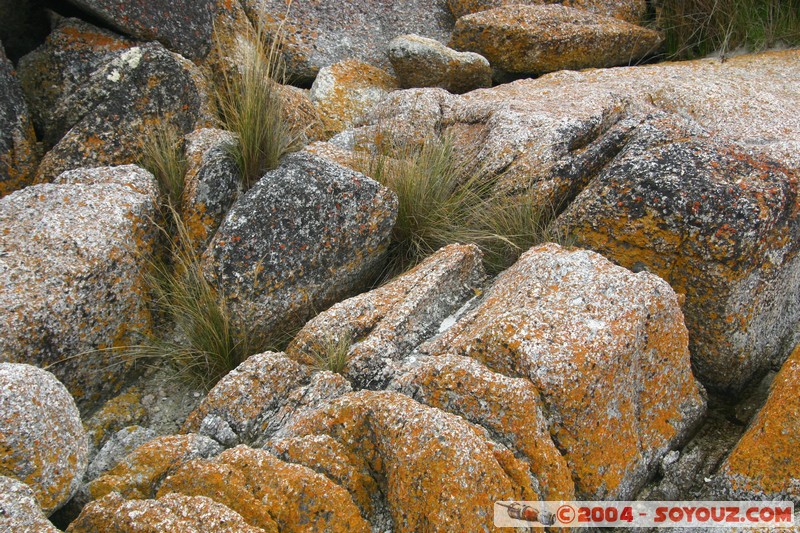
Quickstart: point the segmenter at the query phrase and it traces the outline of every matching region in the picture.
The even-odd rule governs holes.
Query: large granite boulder
[[[559,70],[607,67],[633,64],[657,50],[664,38],[657,32],[613,18],[559,5],[539,5],[527,6],[514,4],[460,17],[456,23],[450,45],[457,50],[475,52],[488,59],[500,79],[505,74],[527,74],[538,75]]]
[[[646,273],[634,274],[595,253],[583,250],[568,251],[552,243],[532,248],[496,279],[481,303],[438,337],[418,349],[431,355],[448,354],[475,358],[497,373],[529,379],[541,395],[553,440],[562,452],[572,472],[577,499],[627,499],[633,497],[657,467],[662,457],[689,436],[705,412],[705,400],[690,368],[687,332],[676,294],[662,279]]]
[[[453,20],[444,0],[409,0],[402,2],[376,2],[369,0],[356,0],[345,2],[337,0],[323,0],[312,2],[294,2],[288,9],[285,0],[244,0],[243,3],[251,19],[260,21],[269,32],[282,31],[284,36],[284,52],[287,62],[287,73],[290,79],[300,82],[312,83],[319,69],[350,58],[359,59],[379,67],[388,68],[386,50],[389,42],[395,37],[402,34],[413,33],[446,42],[449,38],[453,25]]]
[[[158,231],[155,226],[157,187],[151,174],[135,166],[85,169],[63,173],[55,183],[32,186],[0,199],[0,327],[0,361],[28,363],[49,368],[66,386],[83,410],[89,409],[105,396],[119,389],[132,362],[119,357],[119,352],[107,349],[127,343],[137,344],[150,326],[150,315],[145,296],[147,286],[143,278]]]
[[[34,176],[36,163],[36,138],[26,102],[12,64],[6,57],[1,43],[0,45],[0,197],[29,184]]]
[[[381,268],[396,214],[397,200],[391,191],[363,175],[311,154],[300,152],[285,157],[278,168],[269,172],[249,191],[237,200],[225,218],[204,256],[206,272],[215,280],[234,309],[249,320],[260,334],[267,335],[272,331],[301,323],[317,310],[323,309],[372,281]]]
[[[537,5],[558,3],[562,5],[586,10],[594,13],[614,17],[636,25],[644,22],[648,7],[647,0],[448,0],[447,4],[453,15],[457,19],[463,16],[508,5]]]
[[[86,469],[88,460],[88,440],[74,401],[63,385],[49,372],[29,365],[6,363],[0,363],[0,475],[15,478],[23,482],[31,488],[38,504],[46,515],[50,515],[66,503],[76,492]]]
[[[479,249],[474,245],[450,245],[440,250],[411,270],[379,288],[338,303],[309,321],[286,348],[288,356],[306,365],[314,365],[324,352],[326,343],[341,339],[350,339],[352,343],[348,350],[346,368],[341,373],[358,388],[380,389],[386,386],[404,359],[423,341],[435,334],[443,321],[457,312],[462,305],[475,295],[485,277]]]
[[[48,520],[40,508],[33,490],[25,484],[13,478],[0,475],[0,530],[11,532],[18,531],[24,531],[30,533],[56,533],[60,532]]]
[[[20,64],[20,77],[32,107],[32,112],[41,127],[47,145],[54,145],[44,157],[37,171],[37,181],[50,181],[63,171],[76,168],[134,163],[141,157],[142,147],[152,133],[155,124],[168,123],[183,134],[213,123],[209,88],[198,67],[183,57],[167,50],[159,42],[135,43],[89,25],[68,20],[60,25],[44,45],[25,58]]]

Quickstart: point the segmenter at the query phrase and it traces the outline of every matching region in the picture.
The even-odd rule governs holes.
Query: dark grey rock
[[[302,152],[286,156],[278,168],[268,173],[233,205],[203,257],[207,274],[216,281],[234,309],[261,335],[302,323],[309,317],[371,282],[382,267],[397,209],[397,200],[393,192],[363,175],[311,154]]]
[[[28,184],[34,175],[36,162],[36,141],[32,124],[19,82],[15,75],[12,63],[6,58],[0,43],[0,197]]]

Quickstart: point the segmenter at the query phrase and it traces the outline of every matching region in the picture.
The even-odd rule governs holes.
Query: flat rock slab
[[[243,4],[252,20],[261,20],[269,30],[275,32],[282,23],[285,36],[285,52],[289,78],[297,81],[310,83],[321,68],[351,58],[355,58],[382,68],[389,68],[386,50],[390,41],[398,35],[412,33],[447,42],[453,27],[453,19],[445,4],[445,0],[408,0],[401,2],[358,0],[343,2],[339,0],[328,0],[293,2],[287,16],[287,5],[285,0],[244,0]]]
[[[311,154],[300,152],[285,157],[278,168],[269,172],[232,206],[204,256],[206,272],[216,281],[234,308],[249,320],[259,333],[267,335],[275,329],[302,323],[317,310],[323,309],[368,283],[380,272],[396,215],[397,199],[391,191],[363,175]]]
[[[103,350],[126,342],[137,343],[150,326],[150,315],[146,303],[143,275],[157,235],[155,224],[157,190],[153,176],[137,166],[72,171],[59,176],[58,183],[31,186],[0,199],[0,355],[0,360],[46,366],[65,384],[82,409],[87,409],[109,394],[118,390],[132,361],[119,358],[119,352]]]
[[[458,50],[475,52],[487,58],[494,69],[503,73],[540,75],[544,73],[568,69],[598,68],[632,64],[656,50],[664,38],[657,32],[613,18],[559,5],[545,5],[537,6],[509,5],[460,17],[456,23],[450,46]]]
[[[489,369],[507,376],[527,378],[541,394],[552,437],[570,467],[578,499],[612,498],[625,499],[634,496],[670,449],[688,436],[705,411],[705,401],[691,372],[687,333],[676,295],[665,281],[647,273],[635,274],[588,250],[569,251],[551,243],[528,250],[516,264],[500,274],[480,304],[439,337],[420,347],[422,354],[468,356],[485,364]]]
[[[448,0],[447,4],[456,19],[466,15],[509,5],[524,5],[561,4],[565,6],[583,9],[594,13],[614,17],[635,24],[642,24],[647,13],[647,0],[641,0]]]

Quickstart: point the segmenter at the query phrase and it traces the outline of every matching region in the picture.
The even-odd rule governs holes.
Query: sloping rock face
[[[317,354],[324,354],[326,343],[345,338],[354,340],[348,354],[348,364],[343,373],[357,388],[384,388],[401,362],[417,345],[434,334],[443,320],[454,313],[473,296],[485,277],[479,249],[473,245],[452,245],[442,249],[409,272],[373,291],[359,295],[339,303],[317,316],[304,326],[287,348],[287,354],[294,359],[308,365],[315,365]]]
[[[416,144],[427,136],[450,135],[458,153],[481,161],[483,171],[497,178],[497,194],[531,193],[557,213],[566,208],[585,187],[619,159],[629,166],[634,153],[642,153],[648,161],[635,180],[616,166],[614,183],[620,192],[652,182],[650,196],[631,195],[629,206],[604,206],[615,213],[608,230],[624,225],[619,213],[654,223],[647,236],[631,234],[617,241],[594,219],[564,216],[560,226],[574,228],[580,245],[598,250],[628,268],[646,268],[670,281],[678,292],[687,294],[686,314],[693,354],[700,354],[700,378],[708,385],[725,389],[742,383],[768,364],[783,361],[797,341],[800,298],[797,281],[796,172],[800,165],[800,118],[784,110],[800,106],[793,79],[800,76],[800,51],[791,50],[736,57],[722,63],[710,60],[580,72],[564,71],[457,96],[435,89],[398,90],[366,118],[364,126],[345,132],[335,139],[342,146],[366,150],[386,144],[386,132],[390,131],[399,143]],[[677,244],[688,238],[683,247],[694,247],[694,265],[689,273],[665,267],[681,259]],[[674,193],[685,182],[712,188],[715,196],[690,198],[685,192]],[[581,197],[581,204],[604,204],[594,194],[605,186],[599,186]],[[681,164],[668,158],[658,143],[667,143],[684,159]],[[735,264],[740,252],[751,255]],[[576,205],[572,213],[589,213]],[[732,221],[735,212],[745,218]]]
[[[16,77],[12,64],[6,57],[1,43],[0,45],[0,197],[29,184],[35,172],[36,158],[36,139],[28,110],[19,82]]]
[[[48,521],[39,506],[34,493],[30,487],[12,478],[0,476],[0,529],[10,532],[17,531],[23,531],[33,533],[59,533],[57,529]]]
[[[448,0],[447,4],[456,19],[466,15],[509,5],[538,5],[555,3],[570,7],[578,8],[602,15],[614,17],[633,24],[642,24],[647,13],[647,0],[511,0]]]
[[[461,17],[456,23],[450,45],[457,50],[475,52],[487,58],[494,69],[511,74],[540,74],[566,69],[598,68],[632,64],[655,51],[661,43],[663,37],[657,32],[613,18],[559,5],[524,6],[520,5],[509,5]]]
[[[436,39],[441,42],[448,42],[454,21],[443,0],[413,0],[401,2],[376,2],[368,0],[357,0],[346,2],[331,0],[292,3],[287,16],[287,3],[283,0],[244,0],[243,4],[252,20],[262,20],[268,31],[276,32],[281,24],[284,35],[288,74],[290,78],[300,82],[311,82],[321,68],[353,57],[382,68],[389,67],[385,52],[389,42],[398,35],[412,33]]]
[[[77,490],[87,466],[88,458],[88,440],[74,401],[65,388],[51,373],[29,365],[6,363],[0,363],[0,476],[9,476],[20,480],[30,487],[43,512],[49,515],[66,503]]]
[[[391,40],[388,50],[389,58],[402,86],[406,88],[421,87],[440,87],[457,94],[465,93],[478,88],[491,87],[491,69],[489,63],[484,57],[472,52],[458,52],[447,47],[435,40],[415,35],[403,35]]]
[[[237,312],[249,317],[265,335],[276,328],[302,322],[315,310],[322,309],[368,283],[380,270],[396,215],[397,201],[393,193],[367,177],[316,156],[302,152],[286,156],[277,169],[269,172],[231,208],[204,256],[207,272],[217,280]]]
[[[789,500],[800,506],[800,459],[796,453],[800,446],[800,421],[797,414],[800,410],[800,398],[797,393],[800,386],[800,345],[783,366],[773,382],[768,400],[722,466],[715,482],[715,495],[724,498],[748,500]]]
[[[60,176],[55,184],[36,185],[13,193],[0,200],[0,310],[0,360],[46,366],[65,384],[83,410],[107,394],[118,390],[131,363],[120,359],[118,353],[100,350],[140,339],[138,334],[149,329],[150,315],[146,303],[143,275],[157,234],[155,224],[157,190],[153,176],[137,166],[70,171]]]
[[[477,359],[497,373],[529,379],[544,398],[552,438],[562,452],[572,472],[577,497],[600,498],[624,499],[633,496],[654,470],[663,455],[688,435],[706,410],[701,390],[691,374],[687,333],[675,293],[663,280],[645,273],[633,274],[590,251],[569,251],[551,243],[530,250],[498,277],[480,305],[437,339],[419,348],[422,353],[463,355]]]
[[[75,168],[133,163],[140,157],[142,147],[155,124],[167,122],[184,134],[212,123],[208,88],[197,67],[186,59],[167,50],[159,43],[138,44],[129,42],[81,23],[66,23],[41,47],[28,56],[20,68],[20,75],[37,117],[43,123],[46,142],[56,145],[44,156],[37,173],[37,181],[50,181],[63,171]]]
[[[748,156],[743,150],[657,118],[643,123],[629,140],[623,152],[600,173],[559,218],[559,227],[576,235],[577,242],[600,252],[623,266],[636,269],[644,267],[668,281],[676,291],[687,295],[684,311],[691,336],[694,368],[699,378],[714,389],[739,390],[753,377],[780,363],[796,333],[800,299],[795,288],[800,282],[800,209],[798,176],[776,161]]]
[[[319,113],[324,126],[326,137],[330,137],[353,125],[362,114],[381,101],[392,91],[398,88],[398,82],[390,73],[357,59],[350,59],[321,68],[311,88],[310,96]]]

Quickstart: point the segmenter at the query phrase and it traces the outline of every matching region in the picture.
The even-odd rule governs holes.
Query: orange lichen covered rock
[[[487,58],[494,69],[511,74],[541,74],[558,70],[607,67],[630,64],[657,50],[663,39],[658,32],[614,18],[560,5],[516,5],[512,4],[464,16],[457,20],[450,46],[458,50],[475,52]]]
[[[729,498],[735,500],[793,500],[796,506],[800,504],[800,458],[797,453],[800,448],[800,395],[800,345],[798,345],[775,378],[767,401],[737,445],[723,464],[715,481],[717,495],[721,498]]]
[[[187,496],[179,494],[168,494],[156,500],[126,500],[116,493],[111,493],[103,498],[87,505],[77,519],[70,524],[67,533],[163,533],[168,531],[178,533],[188,532],[218,533],[262,533],[271,531],[251,526],[237,513],[223,505],[203,496]]]
[[[353,341],[344,375],[358,387],[381,388],[392,378],[394,366],[424,340],[434,334],[443,320],[454,313],[470,298],[485,276],[481,261],[481,251],[474,245],[451,245],[441,249],[412,270],[373,291],[359,295],[339,303],[309,321],[296,336],[287,349],[287,356],[306,364],[315,364],[315,354],[323,354],[327,343],[346,337]]]
[[[129,389],[122,394],[115,396],[100,407],[84,424],[90,439],[90,445],[98,451],[107,439],[120,430],[129,426],[143,424],[147,419],[147,412],[141,404],[141,392],[136,389]]]
[[[542,500],[574,500],[574,485],[566,462],[551,440],[546,419],[543,413],[543,403],[537,391],[530,381],[522,378],[511,378],[491,371],[474,359],[462,357],[441,356],[432,358],[424,357],[413,361],[403,368],[403,373],[393,381],[389,388],[405,394],[422,403],[460,416],[473,423],[486,428],[493,439],[503,444],[529,463],[530,472],[538,481],[538,493]]]
[[[720,140],[693,124],[658,113],[645,118],[629,138],[624,151],[585,188],[557,221],[559,231],[573,233],[579,245],[598,251],[626,268],[646,269],[668,281],[675,291],[686,295],[684,312],[690,335],[693,368],[698,378],[709,388],[736,391],[761,372],[782,361],[798,338],[797,322],[800,317],[800,202],[800,182],[797,172],[775,160],[750,154],[738,146]]]
[[[0,475],[18,479],[29,486],[45,514],[49,515],[64,505],[76,492],[86,469],[88,460],[88,441],[75,402],[61,383],[49,372],[29,365],[6,363],[0,363]]]
[[[37,182],[48,182],[63,171],[77,168],[134,163],[140,158],[143,146],[158,123],[169,123],[182,133],[212,124],[213,117],[209,88],[198,67],[185,58],[166,49],[159,42],[135,43],[87,24],[67,21],[58,28],[50,40],[20,66],[20,76],[31,103],[33,115],[42,125],[46,144],[53,147],[44,157],[37,171]]]
[[[280,85],[279,92],[282,104],[282,109],[286,123],[294,138],[296,143],[302,146],[308,143],[324,140],[327,136],[323,119],[311,96],[310,91],[289,85]]]
[[[145,270],[156,239],[156,185],[152,174],[134,166],[73,170],[58,177],[57,183],[31,186],[0,199],[0,281],[0,361],[22,362],[43,366],[51,365],[51,371],[64,383],[82,410],[87,410],[120,388],[132,361],[120,357],[118,352],[104,349],[140,341],[142,333],[149,330],[150,316],[146,301]]]
[[[338,450],[357,459],[350,464],[367,469],[363,473],[371,477],[380,488],[376,508],[362,511],[375,529],[399,531],[474,531],[492,528],[492,505],[495,500],[535,498],[530,478],[522,479],[516,474],[527,471],[527,467],[485,439],[480,431],[459,417],[422,405],[404,395],[390,392],[361,391],[346,395],[296,421],[287,427],[282,436],[289,438],[306,437],[304,459],[307,467],[324,472],[329,468],[330,440],[311,437],[328,436],[339,444]],[[352,495],[355,501],[363,501],[364,495],[356,493]],[[316,446],[319,453],[310,452]]]
[[[326,139],[353,125],[362,114],[381,101],[392,91],[398,88],[398,81],[386,71],[356,59],[348,59],[320,69],[311,88],[310,97],[316,107],[322,121]]]
[[[43,513],[31,488],[27,485],[15,479],[0,475],[0,530],[11,533],[15,532],[36,533],[60,533],[57,529],[51,524]]]
[[[26,102],[12,64],[6,57],[0,42],[0,197],[29,184],[33,178],[37,161],[36,138]]]
[[[92,499],[98,499],[112,492],[116,492],[126,499],[145,499],[154,497],[158,488],[158,484],[168,475],[188,460],[215,456],[222,451],[222,447],[208,437],[194,434],[186,435],[159,437],[148,442],[139,447],[111,470],[89,484],[89,493]]]
[[[614,17],[635,24],[641,24],[647,12],[647,0],[447,0],[448,7],[456,19],[466,15],[508,5],[527,5],[558,4],[582,9],[599,14]]]
[[[188,495],[204,495],[226,505],[240,514],[250,523],[265,530],[297,531],[366,532],[370,530],[369,525],[362,517],[347,491],[321,474],[301,465],[285,463],[267,451],[239,446],[224,452],[211,461],[194,461],[185,464],[162,484],[158,494],[177,492]]]
[[[439,337],[419,348],[422,353],[463,355],[477,359],[497,373],[529,379],[541,395],[553,440],[571,467],[577,497],[625,499],[634,495],[654,470],[662,456],[688,435],[705,411],[705,402],[690,369],[687,333],[675,293],[663,280],[646,273],[634,274],[587,250],[568,251],[552,243],[531,249],[497,279],[480,304]]]

